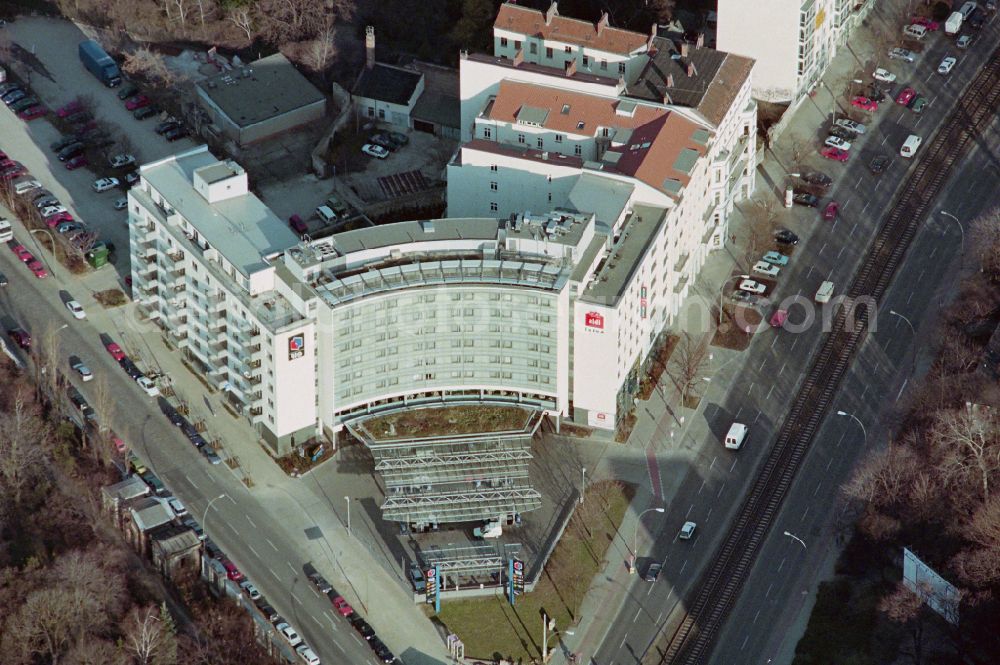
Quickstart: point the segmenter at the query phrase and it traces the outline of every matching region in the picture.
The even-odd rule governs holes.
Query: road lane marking
[[[768,588],[765,594],[765,598],[768,598],[771,591],[773,587],[773,583],[771,583]]]
[[[735,458],[732,465],[731,464],[730,473],[732,473],[735,468],[736,464],[737,464],[738,458]]]
[[[710,465],[709,470],[712,470],[718,458],[717,454],[713,459]]]
[[[810,507],[807,506],[800,520],[800,522],[804,522],[805,519],[809,512],[810,508]]]
[[[888,136],[886,135],[883,139],[881,145],[885,145],[886,141],[887,143]]]
[[[735,417],[738,421],[738,419],[743,407],[741,406],[736,413]]]
[[[767,359],[767,357],[765,357],[762,361],[759,370],[760,371],[762,372],[766,363]]]
[[[828,461],[827,466],[826,464],[825,470],[827,470],[827,472],[832,464],[833,458],[831,457]]]
[[[292,597],[294,601],[300,605],[303,605],[302,601],[297,598],[298,597],[293,595]]]
[[[657,625],[661,622],[663,615],[662,611],[661,611],[657,618],[656,623]]]
[[[252,520],[248,514],[245,515],[245,516],[247,520],[254,529],[258,528],[257,527],[257,526]]]
[[[744,650],[747,644],[749,637],[749,633],[744,639],[740,649],[741,651]]]
[[[627,633],[626,633],[621,642],[619,648],[619,650],[622,649],[627,639]]]
[[[299,575],[298,574],[298,571],[292,566],[290,562],[286,561],[286,564],[295,576]]]
[[[704,479],[697,493],[699,495],[705,487],[707,481],[705,480]]]
[[[641,613],[641,608],[638,608],[635,616],[632,623],[634,623],[636,622]]]
[[[773,350],[775,344],[778,339],[777,335],[775,335],[772,340],[772,342],[770,346],[771,350]]]
[[[694,506],[694,504],[691,504],[686,514],[685,513],[685,517],[686,519],[690,515],[693,510]]]
[[[227,498],[231,501],[234,506],[238,504],[237,503],[232,497],[227,494],[226,497]]]
[[[864,213],[867,209],[867,208],[870,204],[870,200],[868,203],[867,201],[864,207],[863,206],[862,213]]]
[[[824,243],[820,249],[819,252],[819,253],[821,256],[826,247],[826,243],[824,241]]]
[[[310,618],[312,618],[315,623],[322,628],[322,623],[314,616],[310,614]]]
[[[278,551],[276,547],[273,543],[273,542],[266,538],[265,537],[265,541],[276,551]]]
[[[936,244],[932,249],[932,251],[930,255],[930,258],[933,258],[936,252],[937,248]]]
[[[725,482],[724,481],[720,487],[719,491],[717,494],[717,498],[720,498],[724,490],[725,486]]]
[[[855,223],[851,230],[850,234],[853,238],[853,236],[856,230],[858,224],[856,223]]]
[[[750,394],[751,396],[753,385],[754,387],[754,382],[752,382],[748,388],[747,394],[749,398]],[[762,365],[761,370],[763,367],[763,362]]]
[[[761,414],[762,416],[762,411],[758,410],[757,414],[753,422],[753,424],[756,424],[760,418]]]
[[[912,290],[906,301],[906,304],[910,304],[911,301],[914,294],[914,293]]]
[[[818,482],[816,486],[813,494],[814,498],[818,493],[822,485],[822,482]]]
[[[752,624],[753,625],[755,625],[757,621],[761,610],[759,608],[755,614]]]
[[[798,339],[797,335],[793,340],[792,345],[790,350],[794,350],[794,348],[798,340]]]
[[[681,570],[680,568],[679,574],[683,574],[684,571],[688,563],[688,560],[685,560],[683,564]]]
[[[260,558],[259,554],[257,552],[253,547],[253,546],[248,544],[248,547],[253,554],[258,558]]]
[[[783,363],[779,371],[779,376],[782,374],[787,364],[787,361]]]
[[[198,487],[194,482],[189,476],[186,475],[184,476],[188,483],[192,485],[193,487],[197,489]]]
[[[704,519],[703,522],[707,523],[713,511],[713,507],[710,507],[708,513]]]
[[[778,568],[777,571],[778,572],[780,573],[786,561],[786,558],[783,558],[780,563]]]
[[[772,384],[770,389],[769,390],[765,399],[765,400],[769,400],[774,389],[774,384]]]
[[[810,277],[814,266],[810,265],[809,269],[807,272],[806,278]]]
[[[363,645],[362,641],[358,637],[357,635],[353,635],[352,633],[352,637],[359,645]]]
[[[902,385],[896,397],[895,402],[898,402],[907,384],[908,380],[908,378],[907,377]]]
[[[841,248],[836,257],[836,259],[840,259],[841,256],[845,248],[845,246],[841,246]]]
[[[231,525],[233,524],[229,524],[230,529],[238,536],[239,536],[239,533],[236,528]]]
[[[268,569],[275,578],[276,579],[280,581],[281,578],[277,575],[273,569],[269,568]]]

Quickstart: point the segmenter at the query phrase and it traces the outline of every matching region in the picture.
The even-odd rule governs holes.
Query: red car
[[[238,582],[244,579],[243,575],[233,563],[227,559],[222,559],[221,562],[226,571],[228,578],[233,581]]]
[[[354,612],[353,608],[351,607],[343,597],[338,595],[331,600],[338,613],[345,617],[348,616]]]
[[[48,274],[44,266],[40,261],[36,259],[31,259],[33,260],[27,263],[29,268],[37,278],[42,279],[48,276]]]
[[[847,162],[849,158],[849,154],[847,151],[837,148],[829,147],[825,147],[820,150],[820,154],[825,158],[842,162]]]
[[[125,354],[121,348],[117,343],[113,342],[106,343],[106,348],[110,355],[117,361],[121,361],[125,356]]]
[[[298,214],[293,214],[289,219],[289,224],[292,229],[297,233],[301,235],[307,233],[308,229],[304,222]]]
[[[823,212],[823,219],[827,221],[831,221],[836,219],[839,209],[839,204],[835,201],[830,201],[825,208]]]
[[[771,318],[769,322],[771,327],[778,328],[782,328],[787,319],[788,312],[785,310],[780,309],[775,311]]]
[[[903,89],[896,98],[896,103],[902,105],[907,105],[913,100],[916,95],[915,89],[907,87]]]
[[[851,105],[857,108],[868,111],[876,111],[878,108],[878,103],[869,98],[861,96],[857,96],[852,99]]]
[[[21,348],[26,350],[31,348],[31,338],[30,334],[19,328],[8,330],[9,337]]]
[[[924,27],[929,31],[934,31],[938,30],[940,26],[938,22],[932,20],[929,18],[915,16],[911,18],[911,25],[918,25]]]
[[[12,248],[15,254],[21,261],[26,263],[34,259],[33,255],[23,245],[17,244]]]
[[[26,174],[27,170],[21,165],[14,167],[8,167],[9,170],[3,171],[0,175],[0,180],[8,181]]]
[[[49,228],[54,228],[64,222],[71,222],[76,220],[67,212],[59,212],[45,219],[46,223]]]
[[[87,165],[89,163],[85,156],[79,155],[65,162],[65,168],[68,170],[74,170]]]
[[[57,117],[64,118],[84,110],[83,106],[79,100],[74,100],[56,110]]]
[[[44,106],[39,105],[35,105],[21,111],[18,115],[22,120],[29,121],[47,115],[48,111]]]
[[[139,94],[129,99],[126,103],[126,107],[129,111],[145,107],[151,104],[151,100],[144,95]]]
[[[120,438],[112,433],[111,440],[111,444],[114,449],[119,453],[124,454],[127,450],[127,444]]]

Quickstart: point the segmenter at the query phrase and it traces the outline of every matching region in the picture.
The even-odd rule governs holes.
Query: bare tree
[[[229,11],[226,18],[230,22],[242,31],[246,36],[248,42],[253,40],[253,32],[255,28],[255,19],[253,11],[250,6],[239,6]]]
[[[912,591],[903,583],[899,582],[892,593],[882,598],[879,603],[879,609],[893,622],[907,627],[910,637],[910,650],[909,655],[914,665],[919,665],[923,662],[924,640],[924,620],[923,603],[920,597]]]
[[[39,339],[36,349],[37,356],[36,361],[41,365],[42,379],[40,383],[47,392],[50,400],[57,401],[60,380],[59,363],[62,356],[61,349],[60,328],[56,326],[55,321],[49,321]]]
[[[681,396],[684,406],[689,406],[692,401],[696,399],[703,382],[701,375],[704,366],[708,359],[709,348],[704,339],[694,337],[685,331],[681,337],[671,356],[668,372]]]
[[[990,500],[990,479],[1000,468],[1000,439],[997,418],[989,409],[968,409],[945,411],[938,414],[936,424],[929,439],[941,456],[940,469],[945,478],[956,479],[963,483],[970,482],[979,485],[984,504]]]
[[[76,641],[78,635],[83,632],[89,619],[90,604],[85,593],[71,586],[57,589],[40,589],[29,594],[22,605],[8,618],[5,625],[7,637],[4,649],[5,657],[18,657],[20,662],[29,663],[40,657],[46,662],[56,664]]]
[[[758,259],[762,249],[770,244],[773,240],[773,235],[777,228],[778,215],[777,202],[772,198],[757,202],[752,206],[746,209],[747,233],[743,256],[744,264],[748,272],[751,265]]]
[[[337,53],[335,42],[335,30],[332,18],[328,16],[324,19],[324,24],[318,32],[315,38],[308,43],[304,58],[304,64],[326,80],[326,73],[336,57]]]
[[[139,665],[175,665],[177,661],[177,646],[176,639],[169,627],[162,619],[160,610],[155,606],[148,606],[144,608],[135,607],[126,618],[124,643],[126,651],[134,655],[133,662]]]
[[[921,462],[910,446],[891,444],[888,448],[869,455],[855,470],[851,478],[843,487],[843,492],[849,497],[878,508],[892,508],[904,501],[912,479],[921,466]]]
[[[112,422],[118,407],[118,400],[112,391],[107,379],[103,374],[99,374],[96,378],[92,392],[92,407],[95,413],[99,431],[103,434],[113,429]],[[96,446],[98,455],[103,458],[110,448],[102,442]]]
[[[23,388],[18,388],[13,399],[12,409],[8,412],[0,414],[0,489],[16,505],[20,504],[27,489],[36,485],[40,479],[45,461],[40,443],[48,436],[48,427],[32,407]]]
[[[173,87],[179,80],[178,74],[167,65],[165,59],[161,54],[154,52],[147,48],[143,47],[126,54],[123,69],[130,74],[145,77],[166,88]]]

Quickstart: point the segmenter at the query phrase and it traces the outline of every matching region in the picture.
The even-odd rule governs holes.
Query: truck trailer
[[[122,83],[121,72],[117,64],[95,40],[85,40],[80,43],[78,51],[80,60],[87,69],[97,78],[108,87],[115,87]]]
[[[956,11],[949,16],[945,23],[945,33],[949,35],[954,35],[958,33],[961,28],[963,20],[963,16],[961,12]]]

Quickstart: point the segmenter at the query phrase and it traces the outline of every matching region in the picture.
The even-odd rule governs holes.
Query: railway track
[[[930,142],[881,226],[834,322],[831,332],[827,334],[783,425],[774,446],[735,519],[710,568],[702,576],[688,610],[671,635],[659,663],[674,665],[700,665],[708,660],[717,633],[741,592],[752,566],[805,455],[845,375],[854,353],[867,336],[869,308],[860,304],[860,298],[880,301],[924,218],[957,161],[967,152],[970,143],[991,120],[1000,100],[1000,49],[996,50],[960,99],[952,116]]]

